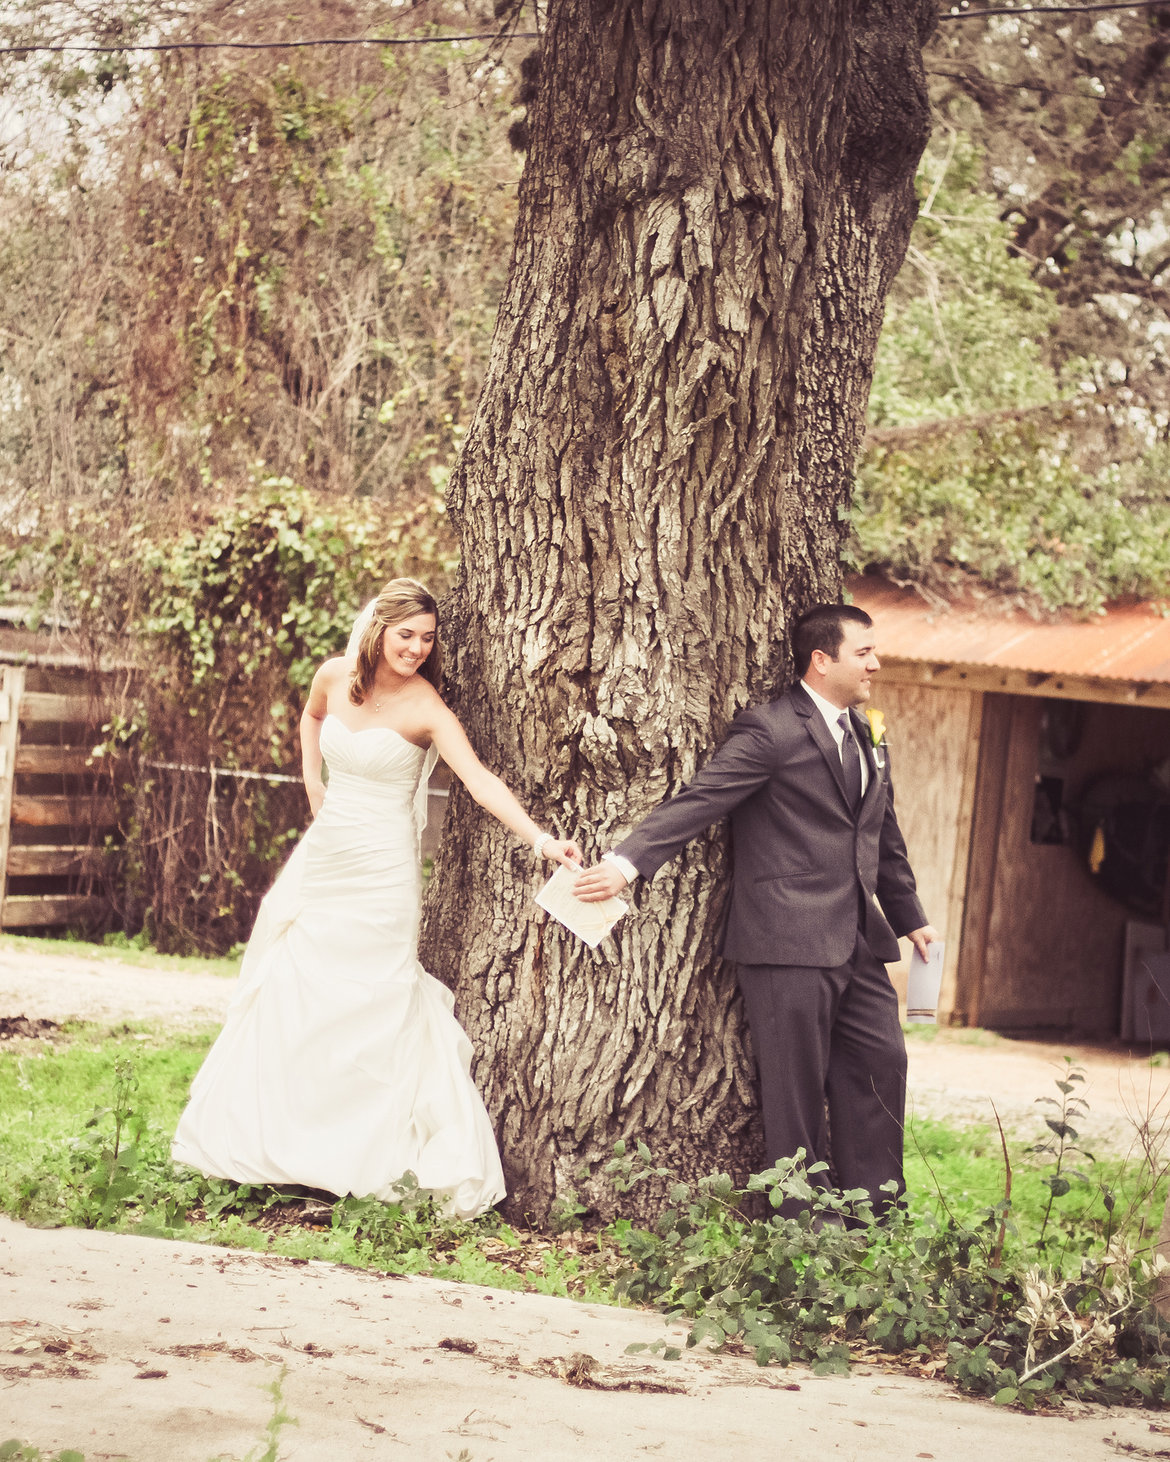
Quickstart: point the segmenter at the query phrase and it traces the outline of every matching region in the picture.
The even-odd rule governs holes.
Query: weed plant
[[[210,1462],[278,1462],[281,1434],[286,1427],[298,1425],[297,1420],[287,1411],[284,1401],[283,1385],[287,1371],[283,1367],[278,1375],[263,1388],[272,1398],[272,1411],[265,1428],[264,1440],[241,1460],[222,1456],[214,1458]],[[70,1449],[62,1450],[49,1457],[34,1445],[14,1438],[0,1444],[0,1462],[85,1462],[84,1454]]]
[[[911,1197],[876,1225],[862,1195],[820,1192],[821,1171],[787,1161],[737,1187],[722,1173],[684,1184],[654,1165],[645,1145],[619,1149],[607,1170],[619,1198],[641,1182],[670,1183],[668,1206],[650,1230],[619,1219],[594,1235],[520,1236],[494,1213],[469,1224],[446,1217],[407,1177],[395,1203],[235,1184],[174,1167],[169,1155],[170,1136],[210,1035],[157,1036],[126,1027],[111,1035],[74,1027],[61,1045],[21,1043],[0,1054],[0,1209],[31,1223],[129,1230],[507,1288],[656,1306],[691,1325],[688,1344],[746,1344],[761,1364],[799,1360],[821,1370],[843,1370],[858,1353],[938,1376],[1005,1404],[1036,1406],[1060,1394],[1108,1402],[1170,1403],[1170,1344],[1150,1301],[1158,1275],[1147,1228],[1161,1211],[1156,1142],[1147,1135],[1145,1162],[1096,1164],[1081,1146],[1082,1074],[1069,1067],[1045,1104],[1044,1133],[1013,1165],[1004,1133],[917,1121],[907,1136]],[[585,1212],[568,1194],[555,1227],[576,1227]],[[790,1219],[788,1199],[804,1207]]]
[[[1000,1197],[988,1206],[953,1206],[942,1186],[925,1206],[899,1202],[877,1223],[865,1194],[824,1191],[825,1166],[784,1161],[737,1189],[724,1173],[686,1184],[652,1163],[648,1148],[620,1149],[608,1169],[619,1193],[647,1180],[672,1182],[668,1206],[651,1232],[617,1224],[615,1238],[625,1258],[616,1275],[618,1292],[691,1323],[687,1344],[721,1347],[731,1338],[749,1345],[760,1364],[802,1360],[821,1373],[845,1369],[859,1348],[951,1379],[965,1389],[1030,1409],[1061,1392],[1088,1401],[1170,1403],[1170,1331],[1151,1303],[1160,1271],[1147,1238],[1147,1214],[1160,1212],[1161,1176],[1150,1162],[1136,1175],[1112,1170],[1092,1178],[1072,1161],[1091,1164],[1075,1126],[1088,1112],[1079,1090],[1084,1074],[1070,1066],[1047,1103],[1046,1135],[1026,1151],[1044,1164],[1030,1171],[1031,1200],[1020,1207],[1006,1140],[1001,1132]],[[755,1217],[763,1198],[771,1216]]]

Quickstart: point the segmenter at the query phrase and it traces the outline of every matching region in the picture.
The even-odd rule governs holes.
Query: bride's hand
[[[582,852],[574,841],[561,841],[550,839],[544,843],[542,850],[542,857],[552,859],[569,868],[578,869],[582,866],[584,860]]]

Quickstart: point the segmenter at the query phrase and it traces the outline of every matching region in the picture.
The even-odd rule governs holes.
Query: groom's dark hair
[[[812,607],[797,619],[792,632],[792,649],[797,676],[803,678],[810,666],[812,653],[818,650],[836,660],[844,637],[846,623],[856,623],[867,628],[872,627],[872,619],[865,611],[854,605],[819,604]]]

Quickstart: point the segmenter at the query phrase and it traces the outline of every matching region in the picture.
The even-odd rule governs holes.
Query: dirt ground
[[[1087,1146],[1126,1151],[1144,1123],[1156,1137],[1170,1130],[1170,1063],[1152,1066],[1148,1055],[1115,1045],[1006,1040],[982,1031],[935,1031],[933,1026],[910,1036],[909,1101],[914,1112],[924,1115],[993,1123],[996,1111],[1005,1124],[1039,1132],[1044,1114],[1037,1099],[1057,1096],[1056,1085],[1070,1059],[1087,1077],[1080,1090],[1090,1105],[1084,1132]],[[108,958],[87,958],[64,947],[58,955],[0,942],[0,1014],[60,1022],[72,1018],[113,1023],[136,1019],[187,1028],[207,1027],[221,1021],[235,982],[214,974],[130,965]]]
[[[653,1314],[174,1242],[72,1230],[37,1231],[0,1219],[0,1440],[22,1436],[45,1451],[74,1447],[89,1461],[209,1462],[212,1457],[243,1457],[261,1443],[275,1403],[266,1388],[283,1373],[282,1404],[297,1423],[283,1431],[279,1455],[288,1462],[344,1462],[350,1458],[469,1462],[731,1458],[764,1445],[794,1462],[833,1457],[879,1462],[930,1457],[962,1462],[998,1455],[1019,1462],[1061,1454],[1078,1459],[1170,1457],[1170,1416],[1074,1405],[1055,1416],[1030,1417],[957,1397],[944,1383],[863,1370],[847,1378],[814,1377],[800,1368],[759,1370],[744,1356],[691,1351],[675,1362],[625,1352],[629,1343],[680,1337]],[[1170,1070],[1117,1049],[1003,1041],[975,1032],[939,1032],[933,1040],[911,1039],[911,1102],[918,1113],[989,1121],[992,1101],[1006,1123],[1033,1129],[1068,1055],[1088,1073],[1086,1144],[1124,1149],[1150,1111],[1160,1140],[1170,1102]],[[197,1027],[218,1021],[233,987],[228,980],[0,945],[0,1018],[145,1020]]]

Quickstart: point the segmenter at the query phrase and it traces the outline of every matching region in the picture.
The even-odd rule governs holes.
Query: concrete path
[[[361,1271],[176,1242],[66,1230],[36,1231],[0,1218],[0,1440],[20,1436],[49,1453],[71,1446],[92,1462],[208,1462],[215,1457],[243,1458],[261,1441],[274,1406],[264,1388],[284,1371],[283,1402],[298,1424],[283,1431],[279,1454],[283,1462],[346,1462],[351,1459],[484,1462],[697,1462],[758,1456],[794,1462],[900,1462],[921,1457],[950,1462],[1037,1461],[1170,1457],[1170,1420],[1151,1413],[1079,1407],[1064,1415],[1033,1417],[958,1398],[944,1384],[863,1370],[847,1378],[818,1378],[801,1369],[758,1369],[748,1358],[691,1351],[675,1362],[625,1354],[630,1342],[681,1337],[654,1314]]]

